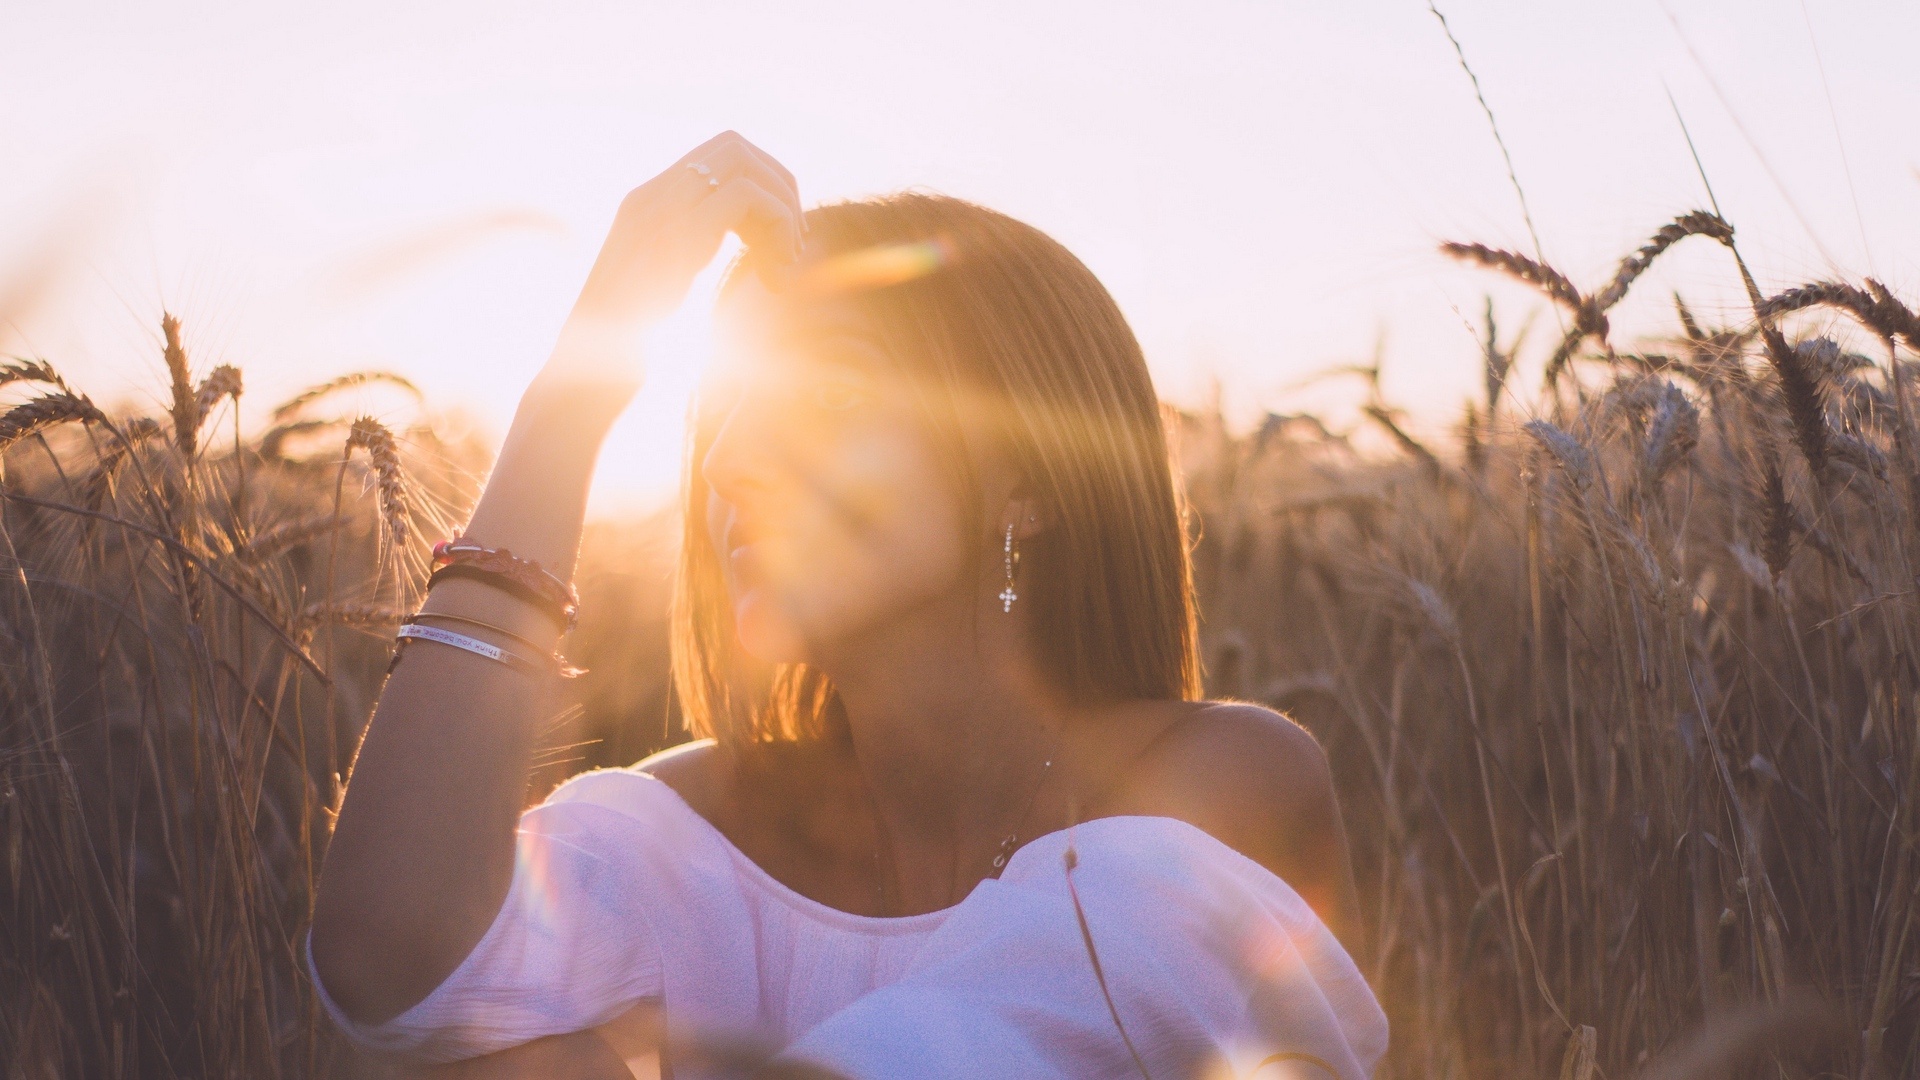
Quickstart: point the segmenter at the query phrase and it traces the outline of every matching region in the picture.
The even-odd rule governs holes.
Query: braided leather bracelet
[[[457,535],[433,547],[434,572],[429,576],[428,587],[447,577],[463,577],[481,581],[499,588],[537,607],[563,628],[563,633],[570,633],[577,624],[579,600],[574,588],[532,560],[515,556],[509,549],[487,547]]]

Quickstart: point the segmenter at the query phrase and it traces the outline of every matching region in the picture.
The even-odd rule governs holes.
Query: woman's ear
[[[1024,540],[1044,530],[1049,523],[1040,500],[1032,494],[1031,489],[1023,484],[1008,499],[999,522],[999,530],[1003,535],[1008,526],[1012,526],[1014,540]]]

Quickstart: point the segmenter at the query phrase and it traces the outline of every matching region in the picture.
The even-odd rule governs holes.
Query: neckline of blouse
[[[798,892],[765,870],[692,806],[668,783],[647,773],[629,769],[614,769],[657,786],[677,812],[684,814],[716,841],[740,871],[765,894],[816,921],[865,934],[883,936],[931,932],[978,894],[982,886],[1008,880],[1016,866],[1039,857],[1040,849],[1053,847],[1056,839],[1069,840],[1076,829],[1097,831],[1126,822],[1149,823],[1199,835],[1235,860],[1255,867],[1268,876],[1272,874],[1192,824],[1178,818],[1156,815],[1113,815],[1091,819],[1033,837],[1015,851],[998,878],[984,878],[957,903],[937,910],[902,916],[866,916],[836,908]]]
[[[670,785],[656,777],[645,776],[665,790],[670,802],[689,817],[721,846],[747,879],[777,900],[819,921],[862,932],[884,934],[906,934],[933,930],[973,895],[972,890],[958,902],[950,906],[926,912],[902,916],[871,916],[845,911],[807,896],[782,882],[755,861],[701,814]]]

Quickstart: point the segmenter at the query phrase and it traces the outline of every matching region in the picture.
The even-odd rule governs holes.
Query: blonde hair
[[[998,451],[1008,454],[1046,510],[1046,528],[1022,544],[1020,596],[1032,606],[1038,661],[1069,700],[1194,699],[1201,693],[1189,546],[1161,413],[1141,349],[1110,294],[1077,258],[1040,230],[961,199],[916,193],[819,207],[809,212],[809,267],[872,324],[891,355],[935,389],[922,397],[929,423],[948,447],[955,485],[987,535],[971,458],[958,435],[963,417],[989,417]],[[805,664],[760,665],[739,649],[720,561],[706,534],[707,487],[698,470],[722,419],[695,402],[683,475],[684,532],[675,591],[672,645],[674,683],[689,730],[732,748],[843,736],[846,720],[829,678]]]

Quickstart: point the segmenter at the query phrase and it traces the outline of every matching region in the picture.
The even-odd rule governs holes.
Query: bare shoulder
[[[699,739],[656,752],[633,767],[666,783],[685,801],[710,822],[721,817],[721,808],[727,803],[732,783],[732,772],[714,739]]]
[[[1103,812],[1168,816],[1193,824],[1286,880],[1345,942],[1355,925],[1356,908],[1349,857],[1329,763],[1318,741],[1305,729],[1281,713],[1253,702],[1164,703],[1166,724],[1121,779]]]
[[[805,743],[771,744],[745,752],[729,752],[711,739],[700,739],[663,750],[636,764],[635,769],[667,783],[685,802],[745,851],[776,861],[783,857],[768,847],[797,844],[813,848],[835,848],[834,836],[848,832],[848,815],[862,812],[866,805],[856,765],[843,747]]]

